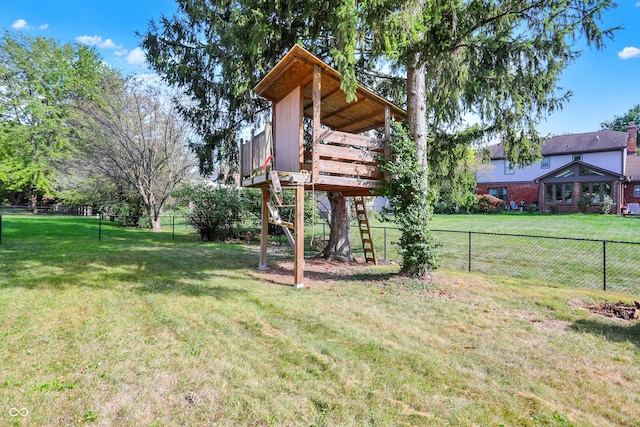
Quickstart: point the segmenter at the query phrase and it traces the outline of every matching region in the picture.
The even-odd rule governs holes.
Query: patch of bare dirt
[[[331,285],[338,281],[351,279],[372,266],[363,262],[348,263],[332,262],[319,258],[305,259],[304,276],[304,283],[306,287],[325,285]],[[287,285],[292,285],[293,281],[294,265],[293,261],[281,261],[268,266],[266,270],[255,270],[254,276],[263,280],[278,284]]]
[[[634,305],[627,304],[620,302],[615,303],[607,302],[601,304],[585,306],[592,313],[608,317],[626,320],[640,320],[640,302],[634,301]]]

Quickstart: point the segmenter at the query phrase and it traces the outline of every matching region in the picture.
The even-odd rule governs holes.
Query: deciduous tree
[[[85,167],[91,168],[112,182],[130,186],[140,196],[153,231],[160,231],[160,215],[173,190],[190,174],[195,166],[195,160],[188,149],[188,141],[194,135],[189,124],[180,117],[170,96],[161,90],[162,85],[145,84],[137,79],[126,81],[121,80],[116,76],[112,76],[104,88],[104,95],[94,103],[86,104],[82,109],[85,115],[91,122],[84,134],[87,141],[84,148]]]
[[[626,131],[630,122],[634,122],[636,125],[640,125],[640,104],[637,104],[631,108],[623,115],[619,116],[615,116],[612,120],[606,121],[601,123],[601,128],[605,130]]]
[[[97,53],[89,47],[72,44],[61,44],[52,39],[12,34],[6,31],[0,39],[0,135],[0,182],[5,188],[28,194],[30,209],[35,210],[39,195],[54,193],[55,187],[56,166],[64,159],[71,155],[74,128],[69,125],[75,106],[94,97],[103,67]]]

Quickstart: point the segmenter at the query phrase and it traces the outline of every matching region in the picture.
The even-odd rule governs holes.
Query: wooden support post
[[[267,204],[270,198],[269,193],[269,189],[266,187],[262,187],[262,205],[260,247],[259,263],[258,268],[260,270],[266,270],[267,266],[267,260],[268,234],[269,214]]]
[[[312,182],[316,183],[318,179],[319,157],[319,152],[317,148],[320,142],[321,122],[321,69],[319,65],[315,65],[314,69],[312,94],[313,106],[313,131],[312,154]]]
[[[294,226],[295,230],[294,269],[294,288],[300,288],[304,287],[303,283],[304,275],[304,196],[305,194],[303,185],[297,185],[295,188],[295,222]]]

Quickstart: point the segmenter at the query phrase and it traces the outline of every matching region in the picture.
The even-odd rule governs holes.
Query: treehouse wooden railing
[[[256,135],[254,135],[245,143],[241,145],[241,175],[243,179],[252,176],[261,170],[265,165],[272,151],[272,145],[271,126],[267,125],[264,131]]]
[[[338,187],[355,188],[378,188],[383,186],[384,175],[380,169],[379,162],[380,157],[384,156],[384,140],[376,138],[327,129],[322,131],[318,139],[318,143],[312,147],[317,152],[305,151],[298,170],[291,171],[283,170],[277,171],[292,173],[303,171],[307,171],[311,179],[306,181],[332,191],[342,191]],[[265,166],[277,164],[277,159],[272,158],[271,128],[269,126],[266,130],[255,136],[241,146],[241,170],[243,185],[258,186],[267,180]]]
[[[382,140],[376,138],[331,130],[324,130],[319,137],[319,143],[312,148],[317,151],[317,164],[312,164],[312,181],[317,184],[340,185],[352,186],[356,185],[371,188],[380,186],[383,175],[379,167],[379,157],[384,154],[384,145]]]

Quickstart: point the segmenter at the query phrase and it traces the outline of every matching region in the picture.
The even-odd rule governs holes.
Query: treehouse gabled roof
[[[399,122],[406,118],[406,112],[358,83],[356,91],[357,100],[352,102],[346,102],[346,95],[340,88],[341,74],[303,48],[298,45],[294,46],[283,58],[254,88],[254,92],[260,96],[276,103],[282,99],[298,86],[302,86],[303,98],[303,107],[305,116],[311,118],[313,113],[312,96],[312,83],[315,64],[321,67],[321,123],[334,130],[357,134],[368,130],[385,127],[385,107],[389,107],[391,117]]]

